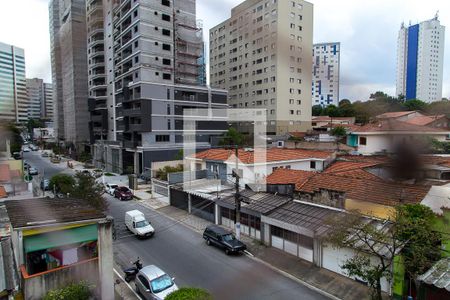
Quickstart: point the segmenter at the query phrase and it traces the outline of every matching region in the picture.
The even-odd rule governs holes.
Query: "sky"
[[[429,0],[425,1],[413,0],[310,0],[314,5],[314,42],[341,42],[341,74],[340,99],[347,98],[353,101],[360,100],[368,100],[370,93],[380,90],[391,95],[395,95],[396,49],[398,31],[402,22],[408,23],[416,23],[433,18],[438,10],[442,26],[450,26],[450,1],[444,0]],[[50,50],[48,16],[48,0],[0,0],[0,41],[20,47],[25,49],[27,78],[37,77],[51,82]],[[210,28],[230,17],[231,9],[244,0],[197,0],[197,18],[203,21],[206,40]],[[446,38],[445,47],[443,97],[450,98],[450,38]]]

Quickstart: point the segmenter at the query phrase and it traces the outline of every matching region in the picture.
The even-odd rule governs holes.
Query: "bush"
[[[156,171],[156,175],[155,177],[161,180],[166,181],[168,180],[168,174],[171,173],[182,172],[183,170],[183,165],[181,164],[175,167],[167,166]]]
[[[65,174],[58,174],[53,176],[50,180],[49,185],[49,189],[53,190],[55,186],[55,191],[60,192],[64,194],[71,193],[72,193],[75,184],[75,180],[72,176]]]
[[[90,293],[89,287],[86,282],[77,283],[71,284],[63,288],[55,290],[50,291],[44,296],[43,300],[63,300],[61,299],[68,300],[88,300],[91,295],[91,291]]]
[[[180,289],[168,295],[165,299],[168,300],[211,300],[213,299],[210,293],[207,291],[203,289],[197,288],[180,288]]]

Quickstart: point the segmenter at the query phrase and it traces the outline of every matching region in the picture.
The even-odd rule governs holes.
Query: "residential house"
[[[379,115],[376,118],[380,120],[394,119],[398,121],[401,121],[416,125],[426,126],[436,128],[450,128],[450,120],[447,116],[443,114],[437,115],[425,115],[417,111],[408,111],[406,112],[390,112]]]
[[[238,149],[238,165],[241,185],[256,183],[264,183],[266,179],[274,170],[282,168],[287,169],[313,171],[321,171],[334,160],[335,156],[334,152],[330,151],[325,151],[277,148],[261,149]],[[190,164],[191,170],[202,170],[206,169],[224,182],[228,181],[236,164],[235,150],[231,149],[210,149],[196,154],[192,157],[186,157]]]
[[[321,128],[324,126],[329,125],[333,125],[334,127],[338,126],[353,125],[355,124],[355,117],[337,117],[321,116],[317,116],[312,118],[312,126],[314,129],[317,128]]]
[[[113,284],[112,221],[101,212],[79,199],[36,198],[34,199],[6,201],[6,207],[11,225],[15,264],[20,269],[20,287],[26,300],[41,299],[50,290],[61,288],[72,282],[86,281],[95,287],[96,298],[109,299],[114,299]]]
[[[388,119],[384,120],[380,120],[374,123],[370,123],[363,126],[351,129],[347,138],[347,146],[357,147],[357,153],[365,155],[370,155],[380,153],[391,153],[396,151],[400,145],[405,145],[420,146],[430,138],[440,141],[446,141],[450,140],[450,129],[438,128],[431,127],[413,124],[406,122],[393,119]]]

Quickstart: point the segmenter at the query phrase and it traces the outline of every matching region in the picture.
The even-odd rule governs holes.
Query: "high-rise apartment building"
[[[197,108],[227,108],[227,92],[219,89],[209,89],[199,82],[201,68],[198,62],[203,52],[204,44],[201,29],[196,24],[196,0],[121,0],[113,1],[87,0],[88,59],[91,123],[94,160],[97,165],[114,172],[132,171],[139,173],[150,167],[152,162],[174,159],[183,147],[183,110]],[[210,147],[211,136],[223,133],[226,129],[226,122],[197,122],[197,148],[202,149]]]
[[[44,98],[43,107],[41,107],[41,117],[48,120],[53,121],[54,119],[54,113],[53,92],[53,85],[50,83],[44,83]]]
[[[230,18],[210,30],[210,82],[211,86],[223,88],[229,90],[229,104],[235,108],[262,108],[267,110],[267,130],[268,134],[281,134],[293,131],[304,131],[311,127],[311,91],[312,81],[311,68],[312,64],[313,4],[300,0],[247,0],[232,9]],[[242,132],[250,132],[253,126],[251,121],[237,124],[237,128]]]
[[[428,20],[415,25],[411,25],[406,28],[403,23],[398,35],[397,56],[397,83],[396,94],[404,96],[406,100],[415,99],[419,99],[428,102],[442,100],[443,63],[444,59],[445,27],[441,25],[437,15],[434,19]]]
[[[87,60],[86,15],[86,4],[85,0],[51,0],[49,5],[52,72],[54,92],[55,126],[58,138],[68,143],[72,143],[78,147],[89,142],[89,123],[90,117],[88,109],[88,83]]]
[[[25,59],[24,50],[20,48],[0,42],[0,120],[19,122],[26,122],[28,118],[28,99],[26,86],[25,69]]]
[[[31,79],[26,79],[27,84],[28,104],[28,118],[33,119],[44,119],[52,121],[53,119],[53,98],[52,100],[53,91],[52,84],[46,83],[41,79],[37,78]]]
[[[34,78],[32,79],[26,79],[27,84],[28,104],[28,119],[41,119],[41,108],[44,104],[44,83],[42,79]]]
[[[339,102],[340,66],[340,43],[320,43],[313,45],[313,59],[312,82],[312,105],[318,105],[325,107],[331,104],[338,106]]]

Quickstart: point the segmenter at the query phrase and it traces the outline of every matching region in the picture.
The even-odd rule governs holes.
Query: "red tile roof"
[[[420,116],[406,120],[405,122],[410,123],[408,124],[420,125],[424,126],[432,123],[433,122],[442,118],[445,118],[445,115],[437,115],[435,116]]]
[[[411,114],[416,113],[416,111],[403,111],[401,112],[388,112],[381,114],[376,117],[379,119],[383,119],[396,118],[404,116]]]
[[[238,156],[240,161],[245,164],[252,164],[254,161],[259,162],[267,161],[267,162],[299,160],[306,159],[326,159],[333,155],[332,151],[307,150],[301,149],[270,148],[266,150],[266,156],[264,160],[264,155],[259,155],[260,151],[256,151],[256,160],[255,157],[255,151],[246,151],[243,149],[239,149]],[[210,149],[197,153],[194,157],[198,159],[222,161],[226,161],[234,156],[235,150],[231,149]]]
[[[0,198],[4,198],[8,196],[7,195],[5,188],[2,186],[0,186]]]
[[[360,127],[353,130],[353,132],[413,132],[432,133],[436,132],[437,133],[443,133],[450,132],[450,130],[443,129],[424,126],[412,124],[405,122],[400,121],[393,119],[387,119],[389,120],[384,120],[373,123],[370,123]]]
[[[311,193],[317,192],[324,189],[341,192],[344,192],[347,198],[352,200],[370,202],[385,205],[392,206],[404,203],[420,203],[432,186],[414,185],[409,185],[357,178],[347,177],[329,174],[321,173],[310,178],[298,191],[302,192]]]
[[[337,161],[325,170],[324,173],[354,178],[382,181],[382,179],[375,175],[365,170],[365,168],[373,167],[379,165],[379,162],[363,162],[341,161]]]
[[[10,182],[11,180],[10,169],[8,164],[0,164],[0,182]]]
[[[266,178],[266,184],[295,184],[296,188],[300,188],[304,184],[305,184],[307,180],[316,174],[316,172],[298,170],[286,169],[277,169]]]

